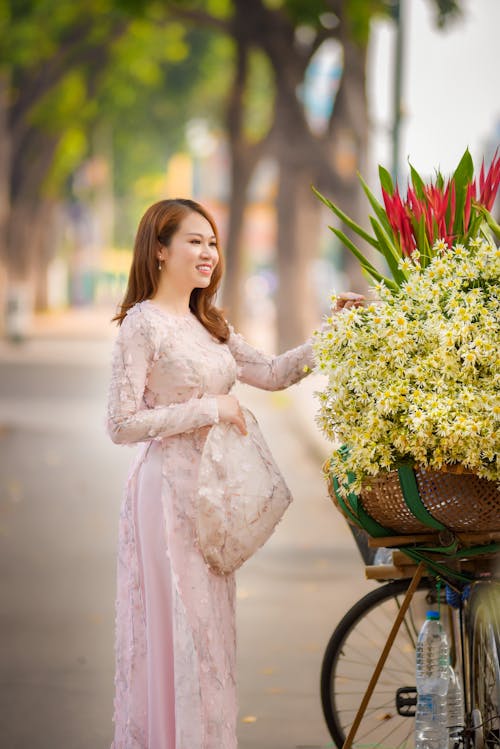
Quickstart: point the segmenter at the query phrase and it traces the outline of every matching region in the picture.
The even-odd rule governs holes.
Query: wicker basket
[[[460,468],[450,468],[450,470],[432,470],[417,466],[413,469],[422,505],[434,520],[454,532],[463,532],[500,531],[500,490],[497,483],[479,477]],[[370,489],[360,493],[358,500],[368,515],[383,527],[400,534],[416,534],[429,532],[429,525],[422,522],[415,516],[405,500],[401,486],[398,470],[393,470],[379,475],[370,479]],[[345,513],[339,502],[330,476],[328,483],[330,494],[336,505]]]

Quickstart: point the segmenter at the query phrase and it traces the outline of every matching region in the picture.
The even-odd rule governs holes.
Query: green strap
[[[394,531],[385,527],[376,521],[365,509],[358,495],[351,492],[348,496],[349,500],[354,507],[362,527],[373,537],[382,537],[395,535]]]
[[[337,478],[332,474],[330,475],[337,500],[342,510],[348,517],[353,523],[361,527],[361,524],[358,517],[354,515],[349,506],[345,503],[344,499],[340,493],[340,485]]]
[[[442,564],[429,559],[425,554],[415,549],[404,548],[404,553],[413,559],[417,562],[423,561],[430,573],[442,577],[446,579],[450,577],[461,580],[463,582],[472,582],[475,578],[471,575],[460,573]]]
[[[399,480],[404,499],[406,504],[414,516],[421,522],[428,527],[439,530],[447,530],[445,526],[434,518],[424,505],[420,496],[414,470],[410,465],[401,465],[398,469]]]
[[[455,558],[458,554],[459,544],[457,539],[454,537],[453,541],[450,544],[437,546],[418,545],[418,550],[425,552],[437,553],[445,555],[450,558]]]
[[[476,579],[473,574],[467,573],[461,573],[456,571],[442,563],[437,562],[428,558],[422,548],[403,548],[404,553],[416,561],[424,561],[429,570],[434,573],[445,577],[452,577],[460,580],[463,582],[470,582]],[[457,558],[478,556],[484,554],[498,552],[500,549],[500,543],[494,543],[483,546],[474,547],[467,549],[463,549],[452,556]]]
[[[347,503],[340,493],[339,489],[340,485],[336,477],[331,475],[333,485],[338,502],[345,514],[357,525],[361,527],[368,532],[368,534],[374,537],[381,537],[395,535],[395,532],[384,527],[368,514],[362,505],[357,495],[352,492],[348,492]],[[348,473],[348,483],[346,487],[348,489],[350,484],[354,481],[354,475]]]
[[[492,543],[483,546],[471,547],[462,550],[458,552],[455,556],[460,557],[472,557],[484,554],[495,553],[500,551],[500,543]]]
[[[374,537],[381,537],[395,535],[395,532],[384,527],[368,514],[356,494],[352,492],[348,492],[347,503],[339,492],[339,484],[335,476],[331,475],[336,496],[341,507],[349,518],[356,524],[363,528],[368,534]],[[345,460],[350,451],[348,445],[342,445],[338,450],[338,454]],[[348,481],[345,487],[348,491],[349,485],[354,482],[355,478],[354,474],[348,473]]]

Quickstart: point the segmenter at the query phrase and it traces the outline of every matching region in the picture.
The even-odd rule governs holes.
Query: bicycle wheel
[[[397,580],[375,589],[362,598],[348,611],[335,630],[326,648],[321,671],[321,694],[324,717],[331,735],[337,747],[341,748],[359,707],[362,698],[411,580]],[[416,641],[428,607],[436,601],[436,594],[430,581],[424,579],[413,597],[355,738],[352,748],[382,747],[386,749],[411,749],[414,745],[414,716],[416,700],[415,671],[415,653]]]
[[[474,733],[474,748],[479,749],[497,749],[500,745],[500,584],[496,583],[475,585],[472,593],[469,606],[469,634],[471,653],[471,702]]]

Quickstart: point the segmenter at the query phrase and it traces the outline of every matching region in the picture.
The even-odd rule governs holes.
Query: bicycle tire
[[[468,623],[470,650],[471,708],[474,714],[473,729],[479,733],[474,739],[474,746],[484,746],[484,749],[497,749],[500,745],[500,585],[496,583],[479,583],[473,587],[468,607]]]
[[[381,611],[381,607],[392,609],[396,611],[411,581],[406,579],[391,582],[371,591],[357,602],[345,615],[338,624],[331,637],[326,648],[322,663],[320,684],[323,713],[330,734],[338,749],[342,747],[348,731],[386,639],[393,620],[388,622],[387,632],[381,632],[380,647],[373,649],[373,658],[368,658],[366,677],[357,679],[361,688],[352,701],[356,708],[342,708],[343,700],[348,694],[343,685],[349,686],[350,678],[338,673],[338,669],[344,654],[348,651],[349,639],[354,640],[356,633],[364,619],[373,612]],[[409,641],[414,649],[420,627],[423,622],[428,602],[422,607],[422,595],[418,601],[418,607],[422,609],[417,622],[411,621],[411,617],[416,618],[415,609],[410,608],[401,627],[391,652],[397,654],[398,643],[404,635],[406,648]],[[415,685],[415,659],[414,650],[402,664],[400,681],[397,666],[390,666],[389,659],[378,683],[386,686],[382,676],[387,680],[391,667],[394,674],[394,689]],[[390,696],[388,704],[382,706],[381,721],[387,725],[391,719],[412,737],[408,740],[398,740],[393,746],[410,748],[413,744],[413,721],[402,717],[395,712],[395,704],[390,708],[389,703],[396,691],[391,694],[392,686],[386,691]],[[362,735],[366,730],[362,723],[357,735],[361,734],[361,743],[354,743],[352,747],[381,746],[388,749],[387,736],[381,738],[380,743],[363,743]],[[417,591],[429,593],[433,588],[432,581],[426,579],[421,581]],[[340,712],[349,712],[353,716],[346,722]],[[377,695],[376,690],[368,707],[372,709],[373,698]],[[394,733],[392,725],[385,734]],[[408,631],[408,627],[412,628],[411,637]]]

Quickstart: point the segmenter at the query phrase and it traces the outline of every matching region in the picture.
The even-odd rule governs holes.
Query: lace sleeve
[[[235,332],[233,326],[229,324],[230,334],[227,344],[238,366],[238,379],[242,382],[267,390],[280,390],[298,382],[311,372],[315,364],[311,337],[297,347],[275,356],[268,355],[251,346],[240,334]]]
[[[139,310],[131,309],[122,322],[118,336],[114,342],[111,360],[111,378],[108,397],[106,425],[108,434],[114,443],[125,444],[161,438],[213,424],[219,421],[216,397],[204,395],[200,398],[192,398],[183,403],[148,408],[144,400],[144,391],[148,373],[153,360],[152,334],[150,325]]]

